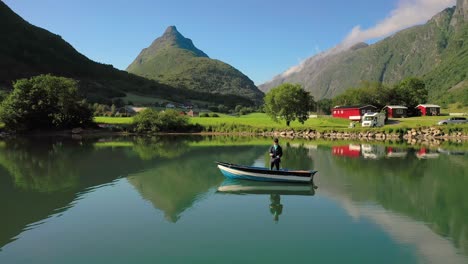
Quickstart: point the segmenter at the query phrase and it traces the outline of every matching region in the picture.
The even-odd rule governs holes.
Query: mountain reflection
[[[322,192],[327,192],[336,197],[346,197],[347,200],[357,204],[366,203],[375,203],[392,212],[398,213],[418,221],[421,226],[424,222],[434,232],[444,237],[449,237],[455,246],[464,254],[468,254],[468,202],[466,191],[468,185],[468,163],[465,156],[437,155],[436,159],[421,158],[424,154],[434,158],[435,150],[424,148],[397,150],[393,147],[377,146],[378,152],[382,158],[369,160],[361,153],[358,159],[355,154],[348,155],[347,147],[341,152],[342,147],[335,146],[330,149],[316,152],[311,156],[321,173],[317,178]],[[404,160],[393,156],[394,152],[403,153],[396,156],[405,156]],[[324,151],[330,151],[332,155],[324,155]],[[357,147],[353,146],[352,151],[356,151]]]
[[[453,254],[468,254],[468,201],[465,188],[468,184],[468,162],[464,151],[451,149],[418,147],[409,148],[399,145],[377,145],[358,143],[314,143],[283,140],[284,156],[281,166],[285,168],[314,169],[319,171],[314,180],[320,188],[316,194],[312,185],[296,185],[249,182],[227,182],[214,164],[216,160],[248,165],[255,163],[268,165],[269,158],[267,153],[270,139],[215,137],[148,137],[142,138],[118,137],[114,138],[95,139],[35,138],[6,140],[0,143],[0,201],[0,211],[2,218],[0,225],[0,248],[11,242],[30,226],[74,206],[81,196],[92,188],[126,177],[128,182],[143,198],[151,203],[156,210],[150,209],[151,213],[161,211],[169,222],[176,223],[190,207],[212,194],[221,195],[261,195],[274,221],[281,221],[290,205],[284,203],[286,195],[316,195],[315,199],[320,200],[320,196],[327,196],[335,201],[354,218],[366,217],[397,240],[414,245],[425,259],[433,258],[441,261],[441,257],[456,259]]]
[[[138,190],[143,198],[151,202],[155,208],[163,211],[167,220],[171,222],[177,222],[182,212],[191,206],[207,192],[212,188],[217,186],[224,180],[214,162],[216,160],[228,160],[232,162],[243,164],[248,164],[257,156],[266,150],[262,147],[244,147],[240,146],[227,148],[219,147],[192,147],[189,152],[181,156],[176,160],[169,160],[141,173],[133,174],[128,177],[128,181]]]

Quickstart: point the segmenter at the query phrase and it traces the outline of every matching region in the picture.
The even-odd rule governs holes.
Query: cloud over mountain
[[[354,27],[344,40],[340,45],[346,48],[351,46],[357,43],[388,36],[396,32],[414,25],[424,23],[431,18],[434,14],[447,7],[455,5],[456,0],[400,0],[400,1],[396,9],[392,10],[388,16],[371,28],[363,29],[359,25]]]

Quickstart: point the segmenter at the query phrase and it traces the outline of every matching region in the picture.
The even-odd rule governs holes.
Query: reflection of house
[[[125,106],[120,108],[116,111],[116,114],[124,115],[129,116],[133,116],[142,111],[148,108],[144,107],[139,107],[129,106]]]
[[[407,117],[407,112],[408,108],[404,106],[394,105],[389,105],[384,107],[387,113],[387,117],[390,118],[396,118]]]
[[[343,156],[347,157],[356,158],[360,156],[360,153],[361,149],[360,145],[350,144],[349,145],[341,146],[332,146],[332,155],[337,156]]]
[[[332,113],[333,117],[350,119],[353,120],[361,120],[361,115],[362,117],[365,113],[374,112],[377,110],[377,107],[371,105],[368,105],[364,106],[339,106],[335,107],[332,109]]]
[[[417,108],[420,110],[422,116],[431,116],[440,115],[440,106],[431,104],[421,104],[416,107]]]
[[[387,147],[386,152],[386,157],[391,158],[403,158],[407,156],[407,150],[395,148],[393,147]]]
[[[430,150],[425,148],[421,148],[416,154],[416,155],[418,159],[427,159],[438,158],[439,156],[439,154]]]

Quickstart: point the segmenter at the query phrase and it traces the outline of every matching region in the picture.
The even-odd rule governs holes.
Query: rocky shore
[[[335,130],[325,131],[310,130],[302,131],[287,130],[259,133],[263,136],[294,138],[319,139],[352,140],[379,141],[384,141],[388,140],[395,141],[407,141],[411,143],[431,142],[435,144],[439,144],[444,141],[463,141],[468,140],[468,134],[458,131],[443,132],[439,127],[418,127],[420,128],[402,129],[397,129],[391,132],[387,131],[372,130],[368,131],[339,131]]]

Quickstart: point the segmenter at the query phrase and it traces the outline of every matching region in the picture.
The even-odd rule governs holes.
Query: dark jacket
[[[275,149],[274,146],[271,146],[269,153],[273,154],[272,159],[278,159],[278,161],[280,161],[280,157],[281,158],[283,154],[281,146],[278,145],[278,146],[275,151]]]

